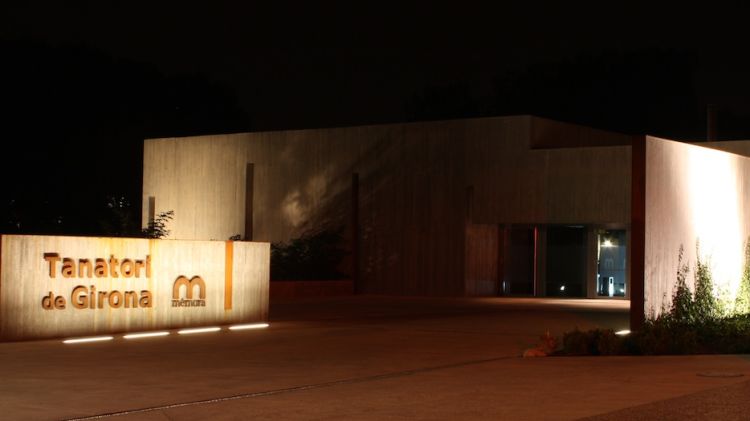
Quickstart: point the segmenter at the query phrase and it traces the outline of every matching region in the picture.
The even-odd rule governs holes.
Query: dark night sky
[[[6,148],[2,162],[3,187],[0,231],[97,233],[103,230],[91,222],[101,215],[91,210],[106,203],[107,197],[125,195],[138,207],[140,188],[140,152],[143,137],[239,131],[321,127],[456,117],[528,113],[629,133],[646,133],[681,139],[699,139],[705,136],[705,106],[713,102],[719,109],[719,137],[750,138],[750,66],[745,10],[666,5],[655,2],[455,2],[447,6],[434,3],[332,2],[151,2],[145,7],[132,2],[32,2],[0,5],[0,50],[2,54],[2,121]],[[60,215],[66,222],[53,226]]]

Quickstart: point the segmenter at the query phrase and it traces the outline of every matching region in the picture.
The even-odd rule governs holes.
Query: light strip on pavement
[[[158,332],[149,332],[129,334],[123,336],[124,339],[135,339],[153,337],[157,337],[166,336],[170,334],[170,332],[166,331],[162,331]]]
[[[238,330],[257,329],[270,327],[268,323],[256,323],[254,324],[250,324],[234,325],[229,327],[229,330]]]
[[[63,343],[68,344],[82,343],[91,342],[96,342],[112,340],[114,338],[111,336],[100,336],[98,337],[79,338],[71,339],[67,339],[63,341]]]
[[[199,333],[216,332],[221,330],[221,328],[219,327],[206,327],[208,328],[203,328],[185,329],[178,331],[178,334],[184,335],[187,334],[195,334]]]

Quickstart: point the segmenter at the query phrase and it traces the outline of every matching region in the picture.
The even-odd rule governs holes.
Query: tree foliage
[[[679,249],[678,256],[677,282],[672,297],[672,306],[669,314],[674,320],[687,323],[691,321],[692,314],[692,294],[686,280],[689,272],[689,268],[688,264],[683,262],[684,256],[684,249],[682,244]]]
[[[721,316],[722,310],[715,294],[712,274],[709,265],[708,261],[701,259],[699,247],[696,245],[695,291],[693,296],[692,319],[697,323],[705,323],[716,319]]]

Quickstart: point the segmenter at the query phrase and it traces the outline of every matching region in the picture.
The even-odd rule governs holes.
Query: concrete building
[[[662,233],[664,227],[684,232],[673,224],[695,225],[697,221],[668,217],[674,209],[689,205],[680,197],[669,203],[662,199],[675,191],[687,191],[698,181],[684,177],[691,164],[686,156],[702,155],[706,148],[648,137],[632,137],[530,116],[501,117],[324,129],[284,131],[145,140],[144,152],[143,221],[163,211],[174,210],[174,219],[169,227],[172,239],[226,239],[238,235],[248,240],[277,242],[288,240],[316,227],[344,227],[351,254],[349,269],[359,293],[438,296],[551,296],[630,299],[639,316],[659,305],[670,292],[668,279],[680,243],[691,250],[696,239]],[[712,147],[748,153],[748,142],[713,143]],[[711,150],[714,155],[733,159],[737,167],[750,168],[745,157]],[[665,180],[673,180],[661,197],[652,192]],[[748,234],[744,224],[735,233],[741,244]],[[735,179],[742,171],[720,176]],[[673,153],[685,157],[670,162]],[[702,217],[715,218],[715,209]],[[643,274],[660,273],[658,280]]]

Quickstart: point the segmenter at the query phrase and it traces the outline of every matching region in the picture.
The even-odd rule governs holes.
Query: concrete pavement
[[[658,411],[670,411],[670,400],[708,393],[742,393],[750,375],[750,359],[744,356],[643,357],[556,357],[525,359],[519,357],[546,329],[557,335],[574,328],[609,327],[617,329],[627,326],[627,302],[587,300],[488,299],[435,299],[356,296],[352,297],[272,302],[270,327],[263,330],[215,333],[90,344],[65,345],[57,341],[0,344],[0,413],[4,419],[66,419],[116,416],[132,420],[203,419],[569,419],[596,416],[627,417],[630,411],[643,419],[647,406],[668,403]]]

